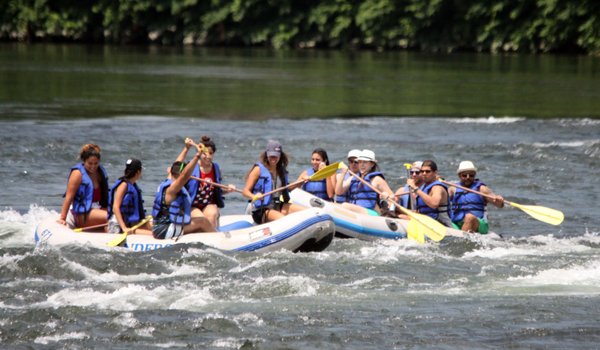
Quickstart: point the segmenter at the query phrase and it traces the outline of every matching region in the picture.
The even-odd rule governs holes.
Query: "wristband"
[[[413,194],[416,194],[419,189],[420,188],[416,187],[412,189]]]

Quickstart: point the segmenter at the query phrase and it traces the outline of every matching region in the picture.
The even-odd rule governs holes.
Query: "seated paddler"
[[[153,236],[158,239],[165,239],[176,238],[183,234],[198,232],[203,232],[202,229],[204,222],[200,220],[194,220],[191,215],[192,203],[193,200],[185,187],[185,185],[188,181],[201,156],[204,146],[200,144],[196,146],[197,151],[193,158],[190,162],[186,163],[179,161],[174,162],[169,171],[169,178],[164,181],[158,188],[155,198],[152,211],[153,221]]]

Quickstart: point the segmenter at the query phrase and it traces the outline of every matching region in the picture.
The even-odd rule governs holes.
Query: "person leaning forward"
[[[491,199],[472,192],[467,191],[458,187],[450,186],[449,190],[450,200],[451,201],[452,225],[455,228],[470,232],[477,232],[483,234],[487,234],[489,230],[486,205],[490,203],[499,208],[504,207],[504,197],[496,195],[482,182],[476,178],[477,169],[471,161],[462,161],[459,165],[457,172],[460,181],[456,182],[460,186],[489,195]]]

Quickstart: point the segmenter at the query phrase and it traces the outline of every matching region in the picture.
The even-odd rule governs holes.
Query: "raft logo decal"
[[[249,234],[249,238],[252,240],[253,240],[271,235],[272,233],[269,227],[267,227],[262,229],[250,232]]]

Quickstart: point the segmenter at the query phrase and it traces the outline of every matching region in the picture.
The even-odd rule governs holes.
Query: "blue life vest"
[[[303,184],[302,187],[303,190],[312,194],[319,198],[329,201],[331,200],[327,192],[327,185],[326,178],[322,180],[314,181],[309,181]],[[312,167],[307,170],[307,176],[311,176],[316,172]]]
[[[417,210],[420,213],[431,217],[447,225],[450,224],[445,222],[448,220],[439,220],[443,214],[444,218],[442,219],[446,219],[447,215],[449,220],[449,205],[441,205],[436,209],[430,208],[423,200],[420,196],[417,196],[416,204]],[[447,193],[447,186],[440,181],[436,180],[428,185],[424,184],[420,187],[421,191],[422,191],[429,195],[431,190],[435,186],[442,186]]]
[[[349,192],[350,203],[355,204],[368,209],[375,209],[378,202],[379,195],[372,189],[364,184],[359,180],[355,178],[352,178],[350,186],[348,190]],[[369,184],[375,176],[380,176],[385,179],[382,173],[377,171],[367,174],[364,178]]]
[[[113,208],[115,191],[123,182],[127,182],[127,189],[120,206],[120,211],[127,226],[137,223],[145,217],[145,212],[143,205],[142,191],[137,185],[126,181],[124,178],[120,178],[115,183],[110,190],[109,194],[108,217],[109,219],[113,213]]]
[[[191,223],[191,208],[192,200],[186,188],[182,187],[175,200],[167,207],[165,200],[165,193],[167,189],[172,183],[172,179],[166,179],[159,187],[156,194],[153,206],[152,216],[155,222],[159,222],[160,218],[168,215],[169,221],[172,223],[185,225]]]
[[[455,193],[451,200],[452,208],[452,221],[457,222],[462,221],[466,213],[470,213],[479,218],[484,218],[486,211],[486,203],[484,198],[480,195],[456,187]],[[473,190],[479,191],[481,186],[486,185],[477,179],[474,182],[469,188]]]
[[[340,195],[335,194],[335,201],[336,203],[340,203],[349,202],[350,199],[349,194],[350,193],[349,188],[344,194]],[[342,181],[346,181],[348,178],[352,176],[350,173],[346,173]]]
[[[410,189],[408,185],[406,185],[402,188],[402,192],[408,192],[405,194],[400,196],[399,199],[399,204],[403,207],[408,209],[412,209],[410,207]]]
[[[93,195],[94,191],[93,182],[82,163],[74,165],[71,169],[71,173],[75,170],[79,170],[82,175],[82,181],[76,193],[72,204],[74,213],[83,214],[90,212],[93,200]],[[98,169],[100,170],[101,179],[99,179],[102,194],[100,202],[100,207],[107,207],[108,203],[107,193],[108,187],[108,176],[103,166],[99,165]]]
[[[272,191],[274,188],[273,180],[270,171],[260,162],[256,163],[260,170],[260,174],[258,179],[254,186],[252,191],[254,194],[261,193],[266,193]],[[254,210],[262,208],[266,208],[270,206],[272,199],[273,195],[268,195],[254,202]],[[284,203],[289,202],[289,193],[287,189],[283,191]],[[283,182],[282,186],[286,186],[288,183],[288,177],[286,172]]]
[[[196,197],[198,189],[199,189],[200,181],[193,179],[189,179],[185,186],[192,199],[192,200]],[[224,201],[223,192],[220,187],[215,186],[214,201],[218,208],[224,208]],[[220,168],[217,163],[213,162],[213,166],[215,177],[215,182],[221,184],[222,180]],[[196,165],[191,176],[201,178],[201,173],[199,165]]]

